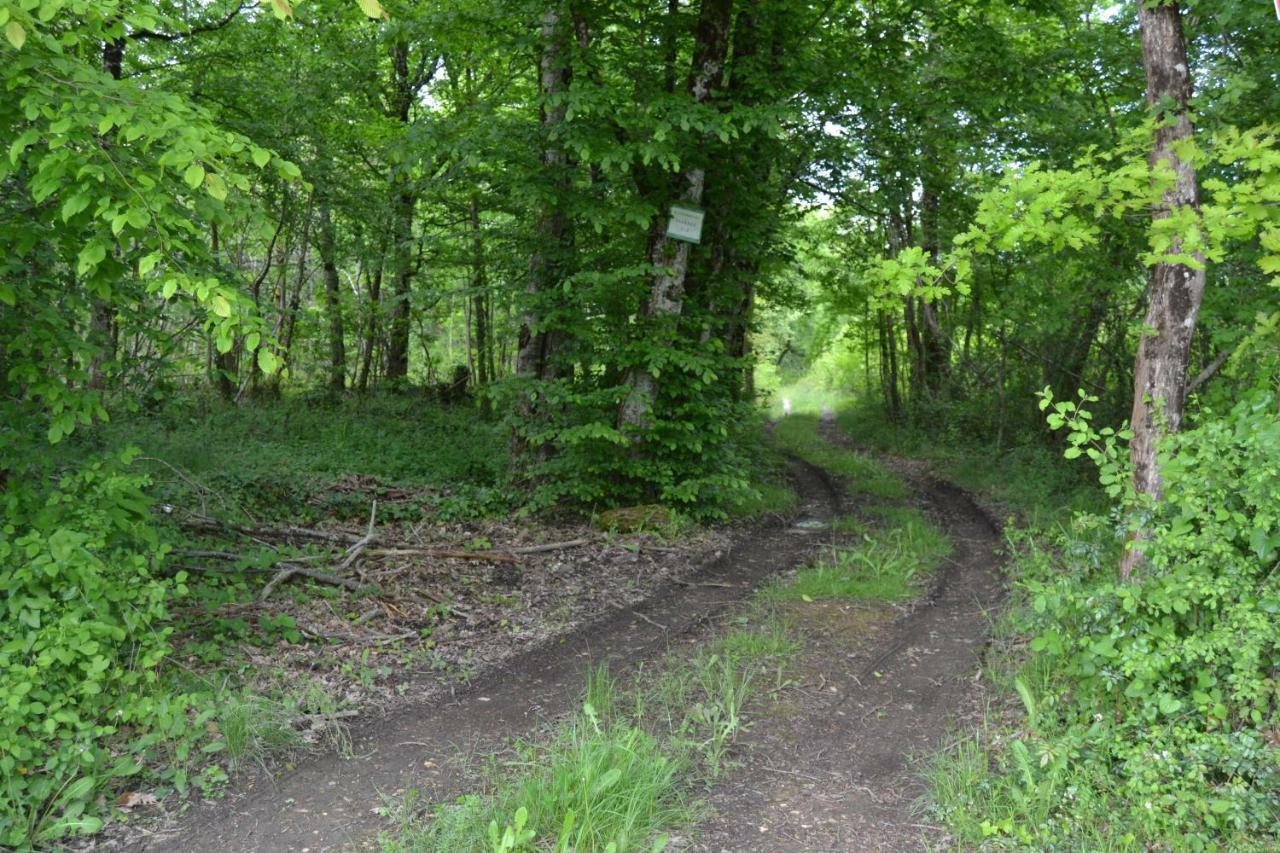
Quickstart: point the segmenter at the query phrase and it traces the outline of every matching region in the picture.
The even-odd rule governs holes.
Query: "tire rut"
[[[448,801],[467,791],[474,778],[467,768],[467,757],[500,750],[511,738],[534,733],[540,724],[577,709],[589,667],[607,661],[616,674],[662,658],[673,643],[693,641],[706,632],[711,623],[771,576],[801,564],[825,537],[781,523],[757,526],[721,556],[641,604],[612,612],[585,628],[522,653],[496,669],[473,680],[451,700],[403,709],[353,731],[351,759],[329,754],[305,760],[275,780],[264,775],[220,801],[201,803],[169,830],[157,833],[133,848],[148,851],[215,851],[219,853],[297,851],[310,853],[370,847],[384,822],[377,809],[385,799],[416,787],[427,802]],[[789,473],[801,498],[801,515],[826,520],[840,510],[837,490],[824,471],[797,459],[788,459]]]

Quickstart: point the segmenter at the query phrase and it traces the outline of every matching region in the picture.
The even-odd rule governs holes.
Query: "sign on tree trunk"
[[[683,205],[672,205],[670,212],[670,217],[666,232],[667,238],[694,244],[700,243],[705,211],[700,208]]]

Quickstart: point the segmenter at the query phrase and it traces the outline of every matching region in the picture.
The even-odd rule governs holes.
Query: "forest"
[[[936,0],[0,0],[0,849],[257,850],[1275,850],[1280,839],[1280,8],[1264,0]]]

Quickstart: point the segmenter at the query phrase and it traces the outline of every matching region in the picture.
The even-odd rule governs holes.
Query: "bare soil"
[[[539,604],[533,611],[555,612],[557,595],[574,609],[558,622],[571,628],[585,612],[595,617],[584,627],[555,634],[538,612],[523,611],[526,644],[519,653],[502,655],[512,644],[494,641],[492,630],[459,631],[447,645],[473,650],[467,664],[478,667],[475,676],[449,694],[438,691],[432,696],[415,692],[416,701],[400,703],[379,717],[352,725],[350,757],[330,754],[306,758],[289,771],[247,778],[222,800],[200,804],[170,824],[115,845],[145,851],[329,851],[373,846],[384,805],[417,788],[426,801],[447,801],[466,791],[474,778],[466,758],[500,749],[509,739],[534,732],[541,725],[577,708],[589,666],[608,661],[616,673],[663,657],[673,644],[697,641],[714,630],[715,622],[768,577],[805,563],[828,534],[779,522],[760,524],[728,549],[682,576],[676,569],[643,572],[624,597],[607,588],[597,597],[576,595],[571,581],[580,571],[557,580],[552,572],[521,571],[512,576],[478,579],[485,588],[506,583],[515,600]],[[801,497],[800,515],[825,520],[838,512],[838,495],[823,471],[793,460],[789,472]],[[494,661],[486,665],[486,650],[493,647]],[[611,572],[617,567],[600,565],[597,572]]]
[[[710,795],[713,817],[689,834],[688,848],[706,851],[900,851],[949,848],[949,841],[919,805],[925,790],[922,764],[953,730],[981,713],[983,692],[978,677],[989,635],[989,616],[1004,595],[996,524],[966,493],[929,475],[920,465],[885,460],[908,482],[915,503],[944,529],[954,546],[925,597],[903,611],[888,605],[846,602],[796,602],[789,616],[804,638],[807,652],[796,685],[758,713],[754,727],[740,746],[741,766]],[[848,441],[833,424],[825,424],[823,435],[839,444]]]

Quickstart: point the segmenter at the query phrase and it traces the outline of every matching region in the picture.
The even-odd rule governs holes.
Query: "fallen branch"
[[[227,522],[206,516],[199,516],[192,519],[180,521],[181,526],[197,531],[218,533],[231,532],[257,539],[282,541],[301,540],[350,546],[359,542],[362,537],[343,531],[328,531],[292,526],[279,528],[262,526],[250,527]]]
[[[378,548],[365,551],[368,556],[385,557],[420,556],[447,559],[477,560],[507,563],[518,563],[517,558],[510,553],[498,551],[473,551],[418,548]]]
[[[282,569],[265,585],[259,596],[259,601],[265,601],[278,585],[295,576],[302,576],[323,583],[334,586],[341,586],[353,591],[361,590],[361,583],[355,579],[340,577],[329,573],[303,566],[286,563]]]
[[[344,559],[338,567],[338,571],[345,571],[357,560],[368,545],[373,541],[377,507],[378,501],[374,499],[371,506],[370,518],[365,536],[349,548]]]
[[[590,538],[580,538],[562,542],[502,549],[498,549],[508,554],[519,555],[537,554],[579,547],[591,544],[594,540]]]

